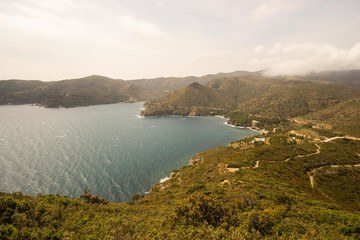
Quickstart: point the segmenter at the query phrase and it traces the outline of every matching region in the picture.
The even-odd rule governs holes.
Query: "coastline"
[[[248,129],[255,132],[259,132],[257,133],[262,134],[264,133],[260,130],[250,127],[236,126],[238,125],[229,124],[228,122],[224,122],[224,124],[230,127],[235,128],[244,129]]]
[[[208,115],[207,117],[212,117],[220,118],[226,120],[223,124],[229,127],[240,129],[248,129],[251,131],[256,132],[260,134],[264,134],[261,130],[255,129],[250,127],[238,126],[231,124],[228,123],[229,119],[222,115],[218,115],[212,116]],[[162,178],[161,177],[157,184],[162,184],[169,180],[173,177],[174,174],[173,173],[174,170],[172,170],[169,175]],[[178,116],[179,117],[184,115],[164,115],[162,116],[150,116],[153,117],[174,116]],[[205,117],[207,116],[199,116],[189,115],[185,115],[185,117]],[[141,114],[136,116],[138,116],[138,118],[146,118],[146,116],[144,116]],[[191,165],[191,160],[192,162],[193,156],[189,161],[188,165]],[[145,192],[145,194],[149,194],[151,192],[151,188],[149,191]],[[193,155],[196,156],[196,155],[197,154]]]
[[[150,117],[163,117],[167,116],[184,117],[213,117],[222,119],[227,120],[223,122],[223,124],[229,127],[240,129],[248,129],[259,134],[265,134],[261,130],[250,127],[240,126],[235,125],[228,123],[230,119],[225,117],[224,115],[206,115],[202,116],[190,115],[178,115],[174,114],[166,115],[159,115],[145,116],[143,113],[144,110],[146,110],[145,106],[143,106],[140,108],[141,112],[136,116],[140,119],[142,119]],[[169,175],[166,176],[162,178],[160,178],[156,185],[158,184],[162,184],[171,179],[173,174],[173,170],[172,170]],[[151,188],[149,191],[147,191],[144,193],[145,195],[150,193],[151,192]],[[189,165],[191,163],[192,157],[189,161]]]
[[[263,132],[261,130],[250,127],[240,126],[234,125],[229,123],[229,120],[231,119],[224,117],[226,116],[220,115],[216,115],[214,117],[220,118],[223,119],[227,120],[223,123],[226,125],[233,128],[245,129],[249,129],[249,130],[257,132],[261,134],[263,134]]]

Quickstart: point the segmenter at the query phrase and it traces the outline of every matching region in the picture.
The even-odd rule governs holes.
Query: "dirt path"
[[[289,120],[299,124],[306,124],[306,122],[305,121],[301,121],[297,119],[293,119],[295,118]]]
[[[354,165],[330,165],[318,167],[307,173],[308,174],[311,187],[314,188],[315,178],[316,172],[321,169],[325,167],[329,167],[336,168],[341,166],[348,167],[360,167],[360,164],[356,164]],[[308,157],[322,153],[321,152],[321,147],[318,142],[314,144],[317,148],[315,152],[304,155],[298,155],[294,157],[293,158],[293,159],[298,158],[303,158]],[[338,137],[340,136],[336,137],[328,138],[320,142],[327,143],[333,141],[337,139],[342,139],[359,140],[360,142],[360,138],[349,136]],[[259,167],[260,165],[260,161],[256,161],[256,162],[255,166],[251,167],[241,167],[242,170],[243,169],[255,169]],[[233,173],[239,170],[240,168],[227,168],[226,166],[226,170]],[[286,162],[290,161],[290,157],[282,161],[267,161],[270,162]],[[360,156],[360,153],[354,152],[359,156]]]
[[[310,172],[308,172],[308,174],[310,182],[311,187],[314,188],[314,177],[315,171],[318,169],[316,169]]]
[[[320,154],[321,150],[321,146],[317,143],[314,145],[318,148],[317,149],[314,153],[312,153],[305,155],[299,155],[293,158],[302,158],[311,156],[315,155]]]
[[[310,180],[310,184],[313,189],[314,187],[314,181],[315,183],[314,179],[316,172],[321,169],[328,167],[332,168],[347,167],[360,167],[360,164],[356,164],[352,165],[330,165],[324,166],[317,168],[313,169],[312,171],[308,172],[308,175]]]
[[[309,172],[308,173],[309,178],[311,187],[314,188],[314,180],[316,172],[316,171],[321,169],[325,167],[329,167],[336,168],[341,166],[348,167],[360,167],[360,164],[356,164],[354,165],[329,165],[316,168]],[[345,139],[356,140],[360,140],[360,138],[349,136],[345,136],[341,137],[340,136],[336,137],[328,138],[327,139],[322,141],[322,142],[327,143],[337,139]],[[316,153],[305,155],[306,156],[310,156],[316,154],[320,154],[321,150],[321,146],[317,144],[315,144],[318,148],[316,152]],[[359,157],[360,155],[360,154],[356,152],[355,152]]]
[[[342,136],[336,136],[338,137],[326,138],[328,139],[321,141],[324,142],[330,142],[337,139],[345,139],[356,140],[360,141],[360,138],[355,137],[351,136],[344,136],[340,137]]]
[[[324,166],[317,168],[313,169],[313,170],[308,172],[307,174],[308,174],[311,187],[314,188],[314,186],[316,171],[324,167],[332,167],[334,168],[342,166],[349,167],[360,167],[360,164],[355,164],[357,165],[332,165]],[[356,140],[360,140],[360,138],[350,136],[346,136],[338,137],[340,136],[336,137],[328,138],[327,139],[322,141],[322,142],[327,143],[333,141],[337,139],[345,139]],[[321,147],[317,142],[315,145],[317,148],[315,152],[313,153],[308,154],[304,155],[298,155],[294,157],[293,158],[293,159],[297,158],[301,158],[308,157],[322,153],[321,152]],[[291,158],[288,158],[284,160],[284,162],[288,162]],[[356,152],[355,152],[359,157],[360,155],[360,154]],[[275,161],[274,161],[272,162],[277,162]]]
[[[255,165],[252,167],[248,167],[234,168],[230,168],[226,166],[226,170],[229,172],[234,173],[240,169],[255,169],[259,167],[260,161],[256,161]]]

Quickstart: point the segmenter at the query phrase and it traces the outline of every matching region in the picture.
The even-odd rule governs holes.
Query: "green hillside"
[[[226,112],[231,111],[239,111],[254,114],[259,114],[269,116],[291,117],[298,116],[317,111],[360,95],[359,89],[347,85],[316,81],[306,81],[290,80],[253,76],[232,78],[218,79],[211,81],[201,88],[197,85],[190,85],[185,88],[153,101],[147,103],[144,115],[152,115],[152,106],[157,106],[162,107],[166,112],[173,108],[176,115],[176,109],[187,110],[188,115],[192,112],[192,108],[196,107],[209,108],[208,113],[214,109],[222,110]],[[204,94],[209,97],[203,99]],[[195,91],[194,86],[199,90]]]
[[[0,239],[7,239],[356,239],[360,239],[359,190],[357,183],[360,179],[359,167],[360,157],[357,152],[360,147],[360,141],[343,139],[313,142],[300,137],[295,137],[284,129],[264,136],[270,140],[267,144],[254,142],[249,138],[226,147],[220,147],[204,151],[193,157],[190,165],[173,171],[170,180],[155,185],[147,196],[135,195],[131,203],[108,203],[100,198],[92,195],[88,191],[79,198],[71,198],[53,195],[30,197],[18,193],[10,194],[0,193]],[[288,127],[299,131],[304,127],[297,124]]]
[[[325,128],[327,127],[335,131],[338,131],[347,133],[351,135],[360,137],[360,98],[354,98],[349,100],[335,105],[324,109],[320,111],[306,115],[304,119],[315,126],[319,125],[320,129],[324,125],[322,124],[326,123]]]
[[[334,82],[334,80],[327,80],[323,78],[316,80],[310,80],[306,77],[265,77],[251,75],[247,76],[212,80],[205,85],[197,84],[192,84],[182,89],[170,93],[163,97],[145,103],[145,109],[142,113],[146,116],[171,114],[186,115],[225,115],[230,118],[229,122],[236,125],[251,126],[251,120],[261,119],[264,124],[264,119],[268,119],[277,122],[295,117],[305,116],[309,120],[312,118],[315,123],[317,119],[324,123],[330,124],[332,129],[336,131],[342,131],[346,133],[353,133],[358,136],[358,129],[360,129],[360,121],[358,121],[358,117],[360,90],[356,83],[360,81],[356,78],[352,80],[346,79],[342,82],[338,79]]]

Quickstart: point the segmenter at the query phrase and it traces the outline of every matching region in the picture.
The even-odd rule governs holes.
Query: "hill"
[[[254,114],[259,114],[271,116],[290,117],[298,116],[317,111],[360,95],[360,89],[345,84],[341,84],[317,81],[309,81],[289,80],[278,78],[271,78],[255,76],[242,77],[219,79],[213,80],[202,86],[192,84],[182,89],[169,94],[161,98],[151,101],[146,104],[146,110],[143,115],[152,115],[151,111],[153,106],[157,106],[163,108],[165,112],[173,108],[173,115],[180,108],[188,114],[195,111],[190,107],[193,107],[208,109],[207,115],[213,110],[226,112],[229,111],[239,111]],[[204,100],[204,95],[208,95]]]
[[[93,75],[88,77],[76,79],[53,82],[30,81],[22,80],[14,80],[0,81],[0,104],[36,104],[47,107],[71,107],[114,103],[128,101],[142,101],[150,98],[150,94],[140,87],[133,85],[128,82],[121,80],[115,80],[105,77]]]
[[[179,89],[195,81],[205,83],[213,79],[247,75],[259,75],[259,72],[236,71],[231,73],[225,73],[211,74],[200,77],[191,76],[182,78],[171,77],[167,78],[143,79],[126,81],[112,79],[102,76],[94,75],[82,78],[50,82],[23,80],[6,80],[0,81],[0,105],[9,104],[36,104],[47,107],[71,107],[113,103],[128,101],[142,101],[151,100],[163,96],[171,90]]]
[[[197,83],[193,83],[182,89],[170,93],[163,97],[145,103],[145,110],[141,113],[146,116],[173,114],[182,115],[225,115],[230,118],[230,123],[237,125],[250,126],[251,123],[250,118],[253,120],[260,119],[282,119],[284,120],[296,117],[307,116],[308,119],[312,117],[314,121],[318,119],[333,125],[334,129],[348,133],[353,132],[352,128],[359,128],[360,124],[357,120],[358,104],[358,99],[360,96],[360,88],[357,83],[360,82],[360,78],[348,78],[343,81],[337,80],[327,80],[323,78],[309,80],[309,76],[303,77],[269,77],[249,75],[246,76],[213,80],[204,85]],[[331,118],[325,117],[330,115],[334,116]],[[349,122],[346,124],[341,124],[345,122]]]
[[[308,75],[303,76],[304,79],[313,80],[321,80],[336,83],[354,85],[352,86],[359,87],[360,85],[360,70],[354,69],[352,70],[332,71],[314,72],[306,74]]]
[[[301,120],[313,125],[316,127],[324,129],[329,129],[335,131],[346,133],[355,136],[360,136],[360,129],[359,125],[360,121],[360,98],[354,98],[347,101],[342,102],[333,106],[331,106],[320,111],[308,114],[304,116]]]

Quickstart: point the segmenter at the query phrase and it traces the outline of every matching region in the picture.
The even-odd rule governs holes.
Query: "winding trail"
[[[352,165],[328,165],[313,169],[312,171],[308,172],[308,175],[310,179],[310,183],[313,189],[314,187],[314,178],[317,171],[322,169],[325,168],[329,167],[332,168],[347,167],[351,168],[356,167],[354,168],[359,167],[360,167],[360,164],[356,164]]]
[[[341,166],[348,167],[360,167],[360,164],[357,164],[353,165],[328,165],[319,167],[312,170],[307,173],[308,174],[311,187],[314,188],[315,178],[316,172],[321,169],[325,167],[329,167],[336,168]],[[336,137],[328,138],[320,142],[326,143],[339,139],[348,139],[353,140],[360,141],[360,138],[355,137],[351,136],[338,136]],[[298,158],[303,158],[308,157],[322,153],[321,152],[321,147],[318,142],[314,144],[317,148],[315,152],[304,155],[298,155],[294,157],[293,158],[293,159]],[[254,169],[259,167],[260,161],[256,161],[256,165],[253,167],[242,167],[245,168],[249,168]],[[290,161],[290,157],[282,161],[268,161],[271,162],[286,162]],[[360,153],[354,152],[359,156],[360,156]]]
[[[316,172],[321,169],[326,167],[337,168],[342,166],[343,167],[360,167],[360,162],[359,164],[349,165],[328,165],[319,167],[312,170],[306,173],[308,174],[311,187],[314,188],[315,178]],[[320,142],[324,143],[328,143],[335,140],[340,139],[348,139],[358,141],[360,141],[360,138],[355,137],[351,136],[338,136],[336,137],[328,138],[324,140],[320,141]],[[300,155],[300,154],[294,157],[293,158],[293,159],[298,158],[303,158],[308,157],[322,153],[321,152],[321,147],[318,142],[314,144],[317,148],[315,152],[304,155]],[[257,160],[255,166],[251,167],[241,167],[241,169],[255,169],[259,167],[260,166],[260,162],[261,161]],[[233,173],[239,170],[240,168],[226,168],[228,172],[233,172]],[[291,157],[290,157],[282,161],[267,161],[270,162],[286,162],[290,161]],[[356,152],[354,153],[360,157],[360,153]]]
[[[259,167],[260,161],[256,161],[255,165],[252,167],[246,167],[234,168],[230,168],[226,166],[226,170],[229,172],[234,173],[240,169],[255,169]]]
[[[345,139],[356,140],[360,141],[360,138],[355,137],[351,136],[336,136],[338,137],[326,138],[328,139],[321,141],[324,142],[330,142],[337,139]]]
[[[305,155],[299,155],[293,158],[302,158],[311,156],[315,155],[320,154],[321,150],[321,146],[317,143],[314,145],[318,148],[317,149],[314,153],[312,153]]]
[[[323,168],[327,167],[336,168],[341,166],[346,167],[360,167],[360,164],[356,164],[354,165],[328,165],[319,167],[312,170],[307,173],[309,177],[311,187],[314,188],[315,176],[317,171]],[[328,138],[322,141],[322,142],[326,143],[330,142],[334,140],[341,139],[347,139],[360,141],[360,138],[355,137],[351,136],[341,136],[343,137],[338,136],[336,137]],[[318,147],[317,151],[314,153],[306,155],[304,156],[309,156],[317,154],[320,154],[321,150],[321,146],[316,143],[315,145]],[[360,154],[356,152],[355,152],[359,157],[360,155]]]

